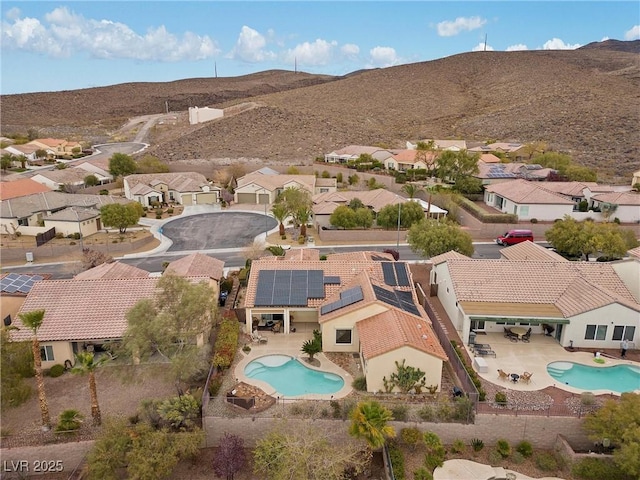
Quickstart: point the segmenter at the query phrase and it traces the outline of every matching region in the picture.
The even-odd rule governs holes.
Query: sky
[[[457,54],[481,50],[504,51],[578,48],[589,43],[608,39],[623,40],[640,40],[640,4],[636,1],[518,1],[301,1],[100,1],[4,1],[0,3],[1,56],[0,61],[0,94],[71,90],[131,82],[161,82],[200,77],[233,77],[274,69],[333,75],[342,75],[358,70],[429,61]]]

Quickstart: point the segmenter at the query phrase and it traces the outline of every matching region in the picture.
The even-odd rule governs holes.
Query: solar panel
[[[407,264],[403,262],[394,262],[395,271],[397,279],[397,284],[400,286],[410,286],[409,277],[407,271]]]
[[[340,299],[328,304],[321,307],[321,314],[323,315],[327,314],[344,307],[355,303],[364,299],[362,290],[360,286],[357,286],[350,289],[346,290],[340,294]]]
[[[300,306],[307,305],[309,298],[324,298],[324,276],[322,270],[261,270],[258,275],[258,281],[254,303],[257,306]]]
[[[390,286],[394,286],[398,285],[396,279],[394,270],[393,263],[389,262],[381,262],[383,273],[385,283]]]
[[[395,294],[373,284],[374,293],[377,299],[383,302],[395,307],[400,308],[399,302]]]
[[[340,277],[338,276],[324,276],[323,278],[323,282],[325,285],[330,284],[340,284]]]
[[[17,279],[22,275],[14,273],[9,273],[5,278],[10,280],[12,281]]]
[[[401,308],[406,311],[415,315],[420,316],[419,310],[417,308],[413,300],[413,296],[412,296],[411,292],[401,291],[396,291],[396,294],[399,300]]]
[[[312,298],[317,299],[325,297],[324,287],[323,270],[308,270],[308,298]]]
[[[14,273],[10,273],[3,278],[0,282],[0,289],[5,292],[10,293],[20,292],[21,293],[28,293],[36,282],[44,279],[44,277],[37,275],[23,275]]]
[[[15,293],[17,290],[18,292],[18,287],[14,286],[15,285],[11,285],[7,287],[3,290],[6,291],[8,293]]]
[[[258,275],[258,281],[256,295],[254,302],[255,306],[267,306],[272,305],[275,271],[271,270],[261,270]]]
[[[0,288],[3,290],[10,285],[11,285],[12,281],[5,278],[4,277],[1,281],[0,279]]]
[[[411,292],[400,291],[396,290],[392,291],[392,292],[378,286],[374,285],[372,286],[377,299],[383,302],[412,314],[420,316],[420,312],[414,302]]]

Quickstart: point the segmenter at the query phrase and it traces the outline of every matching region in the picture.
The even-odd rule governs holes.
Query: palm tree
[[[394,419],[391,411],[376,401],[368,401],[366,402],[359,402],[355,409],[351,412],[351,418],[352,422],[349,431],[350,435],[360,439],[364,439],[372,449],[378,449],[384,446],[387,438],[395,437],[395,429],[386,423]]]
[[[45,310],[35,310],[28,312],[20,313],[19,317],[22,323],[28,328],[33,331],[32,345],[32,349],[34,360],[34,366],[40,407],[43,427],[48,430],[51,424],[49,410],[46,396],[42,366],[42,361],[39,341],[37,337],[37,332],[43,322]]]
[[[307,223],[312,214],[312,211],[310,207],[305,205],[306,206],[302,206],[295,211],[293,216],[295,220],[300,226],[300,234],[302,237],[306,237],[306,231]]]
[[[409,183],[403,185],[402,190],[403,191],[410,197],[408,198],[415,198],[417,193],[422,190],[423,190],[423,188],[415,184]]]
[[[101,414],[99,406],[97,392],[95,376],[95,371],[109,359],[103,356],[96,361],[93,352],[81,352],[76,355],[76,362],[71,371],[72,373],[83,374],[88,373],[89,377],[89,384],[91,403],[91,412],[94,426],[98,426],[101,425]]]
[[[271,211],[274,217],[279,223],[279,233],[281,237],[285,235],[285,227],[283,223],[286,218],[289,214],[286,205],[282,203],[275,203],[272,208]]]

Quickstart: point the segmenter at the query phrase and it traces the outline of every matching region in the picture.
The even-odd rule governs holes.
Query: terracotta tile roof
[[[33,144],[23,144],[17,145],[13,144],[15,145],[11,145],[11,148],[23,153],[26,157],[27,156],[41,149],[41,147],[37,145]]]
[[[126,313],[141,299],[152,298],[156,291],[157,278],[137,278],[133,279],[59,280],[40,281],[34,285],[19,312],[27,312],[40,309],[45,309],[44,321],[38,332],[39,341],[77,340],[121,338],[127,326]],[[12,334],[13,340],[26,340],[32,338],[32,332],[21,324],[19,317],[13,324],[20,329]]]
[[[611,193],[605,193],[594,195],[592,198],[592,200],[620,205],[640,206],[640,193],[632,192],[613,192]]]
[[[614,303],[619,303],[640,312],[640,306],[611,265],[597,262],[553,262],[498,260],[450,259],[447,263],[456,297],[459,302],[525,304],[543,304],[556,306],[564,316],[568,317],[593,310]]]
[[[397,310],[392,309],[361,321],[356,324],[361,343],[363,358],[370,359],[402,347],[409,347],[437,357],[444,361],[448,361],[445,353],[429,323],[424,320]]]
[[[569,261],[555,252],[530,241],[526,241],[501,249],[500,252],[501,256],[508,260],[523,260],[548,261],[557,261],[564,262]]]
[[[452,250],[433,257],[432,256],[431,261],[433,265],[437,265],[445,262],[451,259],[468,259],[470,258],[456,251]]]
[[[73,279],[80,280],[107,279],[144,278],[149,277],[149,272],[131,265],[116,261],[108,263],[104,263],[95,267],[82,272],[76,275]]]
[[[33,141],[33,142],[37,142],[46,145],[50,147],[56,147],[62,144],[66,144],[68,142],[65,140],[50,138],[39,138],[34,140]]]
[[[501,163],[501,159],[493,154],[491,153],[484,153],[480,155],[480,161],[484,162],[486,164]]]
[[[569,204],[574,205],[573,201],[557,193],[547,190],[537,182],[531,182],[520,179],[486,186],[486,191],[492,192],[519,204]]]
[[[283,174],[277,175],[265,175],[254,172],[246,175],[237,180],[237,188],[242,188],[247,186],[253,184],[266,189],[270,191],[274,191],[278,188],[285,188],[290,184],[294,183],[307,190],[313,194],[316,182],[316,177],[313,175],[287,175]]]
[[[219,281],[223,276],[224,266],[224,262],[220,260],[201,253],[195,253],[171,262],[166,268],[165,273],[172,273],[183,277],[196,276],[201,276],[210,278]]]
[[[12,198],[16,198],[42,192],[48,192],[52,189],[29,178],[24,178],[19,180],[9,181],[4,181],[0,182],[0,200],[7,200]]]
[[[318,249],[302,248],[298,248],[285,251],[284,259],[294,261],[320,261],[320,252]]]
[[[638,247],[637,247],[628,251],[627,254],[632,257],[634,257],[640,259],[640,246]]]
[[[385,189],[376,189],[367,191],[348,191],[318,194],[313,197],[314,204],[313,209],[314,213],[331,213],[340,205],[347,205],[352,200],[356,198],[362,201],[364,205],[378,213],[384,206],[391,204],[404,203],[407,199]],[[335,205],[332,210],[330,210],[333,205]]]
[[[81,182],[84,183],[84,179],[87,175],[87,172],[81,169],[71,168],[66,168],[61,170],[41,171],[34,175],[34,178],[38,178],[40,176],[52,181],[53,182],[64,184],[65,183],[77,183]]]
[[[543,187],[547,190],[562,194],[567,196],[578,197],[584,197],[583,189],[587,188],[588,183],[578,182],[573,181],[571,182],[546,182]]]

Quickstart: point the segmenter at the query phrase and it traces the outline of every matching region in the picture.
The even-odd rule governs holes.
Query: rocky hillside
[[[183,113],[176,116],[175,125],[160,125],[152,130],[150,152],[171,163],[232,161],[239,158],[255,158],[267,163],[308,163],[325,152],[351,144],[381,144],[401,148],[407,139],[436,138],[462,138],[472,141],[495,140],[521,142],[545,141],[552,149],[570,153],[577,162],[597,168],[604,177],[629,177],[630,172],[640,169],[640,84],[640,41],[624,42],[609,40],[568,51],[475,52],[456,55],[438,60],[360,72],[342,77],[320,76],[294,72],[270,71],[242,77],[191,79],[168,83],[137,83],[72,91],[2,96],[2,134],[34,128],[50,136],[83,137],[104,141],[130,117],[164,112],[167,104],[172,112],[183,112],[190,106],[212,106],[221,108],[252,101],[258,107],[202,125],[189,126]]]

